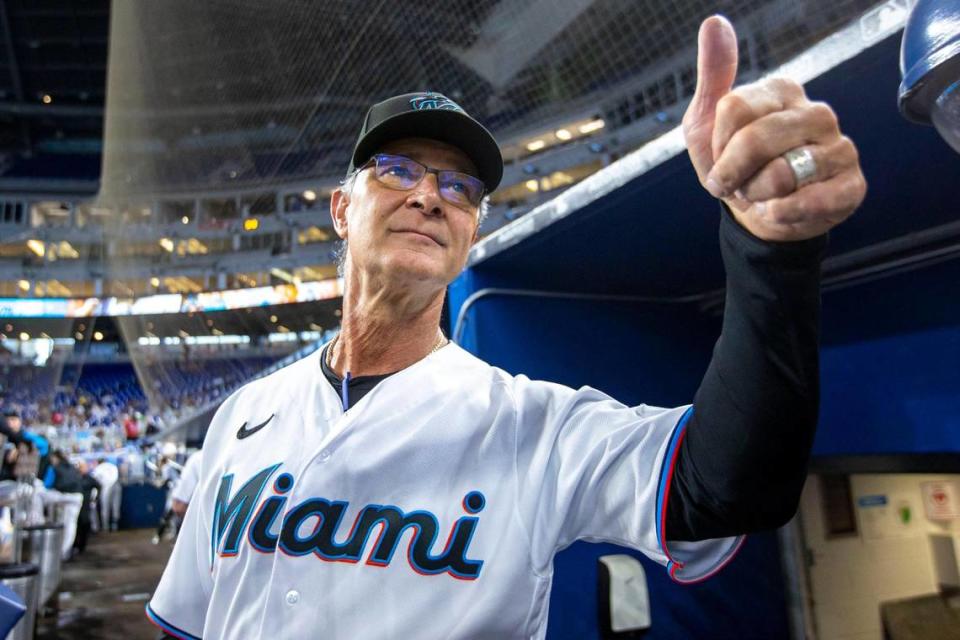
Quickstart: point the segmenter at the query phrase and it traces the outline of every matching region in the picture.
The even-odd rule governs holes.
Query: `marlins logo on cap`
[[[427,93],[422,95],[416,96],[410,99],[411,106],[416,110],[424,110],[441,109],[457,111],[465,113],[465,111],[456,103],[442,94],[436,93]]]

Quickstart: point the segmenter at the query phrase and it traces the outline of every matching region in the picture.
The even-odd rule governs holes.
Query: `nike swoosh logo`
[[[266,426],[274,417],[275,414],[271,414],[271,416],[261,423],[251,428],[247,429],[247,422],[243,423],[237,433],[237,439],[243,439],[255,433]]]

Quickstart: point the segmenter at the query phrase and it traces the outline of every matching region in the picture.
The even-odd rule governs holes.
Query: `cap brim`
[[[424,110],[401,113],[388,118],[366,133],[358,143],[353,154],[350,171],[363,164],[387,143],[404,138],[428,138],[449,144],[463,151],[475,165],[488,193],[494,191],[502,180],[503,162],[499,145],[488,130],[470,117],[454,110]]]

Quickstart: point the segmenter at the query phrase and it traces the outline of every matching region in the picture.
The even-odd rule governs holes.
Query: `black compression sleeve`
[[[794,515],[805,478],[819,407],[819,377],[820,265],[827,241],[826,235],[805,241],[778,243],[762,241],[743,228],[724,207],[720,227],[720,245],[727,278],[722,331],[704,378],[694,398],[694,408],[680,449],[667,504],[666,540],[695,540],[728,536],[776,528]]]

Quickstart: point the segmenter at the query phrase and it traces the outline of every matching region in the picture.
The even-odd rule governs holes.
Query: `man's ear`
[[[330,213],[334,229],[339,237],[342,239],[347,239],[347,216],[346,211],[350,202],[350,194],[346,192],[342,187],[332,191],[330,203]]]

